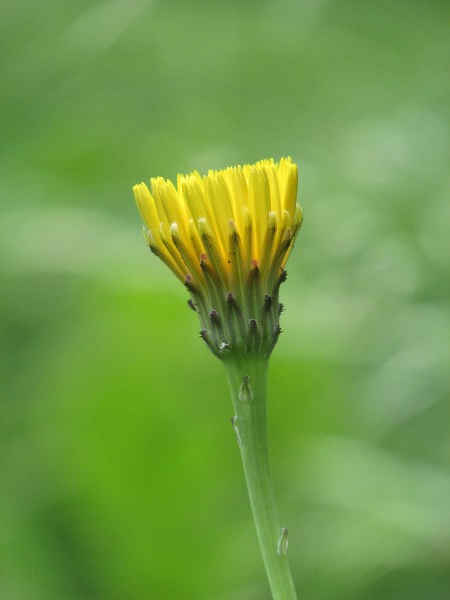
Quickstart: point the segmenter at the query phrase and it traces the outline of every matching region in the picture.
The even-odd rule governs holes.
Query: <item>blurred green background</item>
[[[450,553],[449,402],[449,176],[448,71],[448,3],[441,1],[286,0],[230,2],[140,0],[5,2],[0,6],[1,82],[1,387],[0,598],[7,600],[268,600],[269,594],[248,506],[238,451],[230,422],[232,410],[223,370],[198,337],[199,324],[186,305],[186,290],[145,248],[130,186],[151,176],[176,177],[177,172],[222,167],[290,154],[299,165],[304,224],[288,266],[289,279],[282,289],[284,332],[271,361],[269,422],[272,463],[282,519],[290,532],[290,558],[300,598],[311,600],[442,600],[448,598]]]

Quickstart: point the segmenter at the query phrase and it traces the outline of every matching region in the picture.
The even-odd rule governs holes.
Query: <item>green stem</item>
[[[235,419],[234,424],[239,444],[250,501],[258,538],[272,594],[274,600],[297,600],[296,594],[283,542],[283,531],[280,525],[275,500],[267,446],[266,407],[268,359],[259,353],[245,355],[239,359],[224,361],[235,411]],[[244,381],[246,375],[249,379]]]

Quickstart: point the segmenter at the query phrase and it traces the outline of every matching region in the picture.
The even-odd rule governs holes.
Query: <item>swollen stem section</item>
[[[254,353],[223,362],[227,372],[235,413],[233,424],[239,431],[239,444],[246,482],[259,543],[272,595],[274,600],[297,600],[296,594],[287,558],[286,552],[280,552],[280,540],[283,547],[287,549],[287,530],[280,525],[275,500],[267,446],[266,409],[268,360],[262,353]]]

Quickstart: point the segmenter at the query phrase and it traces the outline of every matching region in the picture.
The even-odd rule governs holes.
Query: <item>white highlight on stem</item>
[[[279,556],[284,556],[287,554],[288,546],[288,530],[286,527],[282,527],[281,535],[279,539],[277,548],[277,552]]]
[[[235,416],[231,418],[231,422],[236,435],[237,441],[239,446],[241,446],[242,442],[240,435],[239,430],[236,424],[237,418],[237,416]]]

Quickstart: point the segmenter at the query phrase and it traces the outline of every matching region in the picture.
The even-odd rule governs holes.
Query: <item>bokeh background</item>
[[[185,289],[145,248],[130,186],[151,176],[176,177],[177,172],[200,171],[290,154],[299,165],[304,224],[288,266],[289,278],[282,290],[284,331],[271,361],[269,422],[272,463],[282,519],[290,530],[290,558],[300,598],[311,600],[442,600],[448,598],[450,553],[449,402],[449,219],[448,34],[449,6],[445,1],[292,0],[209,2],[191,0],[3,1],[0,8],[1,79],[1,398],[0,597],[6,600],[267,600],[269,595],[248,505],[238,451],[230,422],[232,408],[222,368],[199,338],[196,317],[187,309]]]

